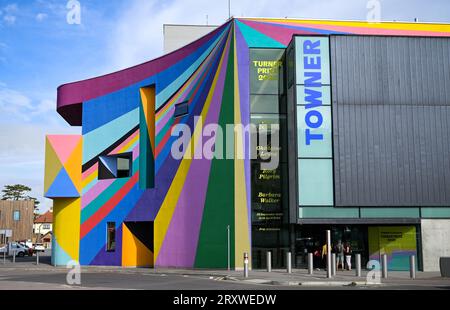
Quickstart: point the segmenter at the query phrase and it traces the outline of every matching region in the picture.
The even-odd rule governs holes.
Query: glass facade
[[[285,267],[285,254],[288,250],[289,241],[288,224],[287,177],[287,154],[285,148],[287,141],[286,108],[286,99],[284,85],[284,49],[250,49],[250,87],[251,123],[256,126],[257,134],[253,138],[257,139],[256,144],[256,150],[251,150],[257,154],[256,158],[252,160],[251,169],[252,239],[252,268],[263,268],[266,264],[266,251],[272,251],[272,263],[275,268]],[[279,163],[275,169],[271,170],[264,169],[261,165],[264,161],[269,161],[262,155],[268,152],[272,155],[271,160]],[[271,125],[279,125],[279,131],[270,130]],[[260,132],[269,130],[269,135],[264,135],[260,136]],[[279,143],[275,144],[275,134]]]

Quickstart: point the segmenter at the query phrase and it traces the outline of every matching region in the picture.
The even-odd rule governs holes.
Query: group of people
[[[352,249],[349,241],[344,243],[340,240],[336,244],[331,246],[331,251],[336,254],[336,269],[339,270],[339,265],[343,271],[345,269],[351,270],[351,265]],[[325,243],[320,251],[318,248],[314,253],[314,255],[317,259],[321,258],[322,265],[326,267],[327,263],[327,254],[328,256],[327,244]]]

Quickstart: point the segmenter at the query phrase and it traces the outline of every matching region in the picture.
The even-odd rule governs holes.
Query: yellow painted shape
[[[46,193],[52,184],[63,166],[59,159],[48,138],[46,138],[45,155],[45,164],[44,187],[44,193]]]
[[[189,158],[184,157],[181,162],[179,167],[156,218],[154,223],[155,227],[154,245],[155,261],[156,261],[174,211],[187,176],[192,160],[192,152]],[[220,73],[225,56],[224,52],[221,57],[220,62],[210,89],[203,108],[201,114],[202,119],[205,119],[211,103]],[[199,138],[202,133],[201,122],[197,122],[194,131],[193,137],[190,141],[187,148],[186,153],[192,150],[193,141],[199,141]],[[229,44],[230,37],[228,37],[227,44]],[[196,147],[203,147],[199,143]]]
[[[148,133],[153,154],[153,158],[155,155],[155,97],[156,99],[155,92],[155,86],[145,87],[140,89],[143,111],[145,118],[147,126]]]
[[[82,140],[80,136],[80,140],[72,152],[64,166],[72,182],[76,188],[79,193],[81,193],[81,188],[82,166]]]
[[[154,259],[153,254],[128,228],[124,222],[122,225],[122,267],[153,267],[154,263]]]
[[[54,200],[53,211],[53,233],[60,247],[73,259],[79,261],[80,220],[81,198],[65,198],[63,199],[59,198]]]
[[[139,139],[139,134],[136,135],[136,136],[120,149],[116,152],[114,153],[118,154],[130,151],[132,149]]]
[[[383,29],[396,30],[419,31],[438,32],[446,32],[450,33],[450,24],[426,23],[417,23],[395,22],[386,22],[372,23],[364,21],[338,21],[316,20],[304,20],[282,19],[268,19],[248,18],[251,20],[266,22],[273,22],[287,24],[300,24],[298,25],[307,24],[323,25],[334,26],[351,27],[360,28]],[[247,18],[243,18],[244,20]]]
[[[237,132],[235,132],[235,157],[234,161],[235,189],[235,195],[234,199],[235,209],[235,267],[240,268],[244,267],[242,258],[244,253],[251,253],[250,240],[248,222],[247,198],[245,174],[245,167],[243,145],[243,133],[241,129]],[[234,38],[234,124],[241,124],[240,98],[239,95],[239,81],[237,55],[235,35]],[[249,259],[249,263],[253,260]]]
[[[87,187],[90,183],[96,179],[97,179],[98,175],[98,169],[97,169],[93,171],[89,176],[82,180],[82,188],[83,188]]]

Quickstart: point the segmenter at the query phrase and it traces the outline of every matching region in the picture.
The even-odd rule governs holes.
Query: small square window
[[[99,180],[109,179],[122,178],[130,177],[132,173],[131,169],[132,165],[132,153],[125,153],[121,154],[104,156],[99,156],[98,177]]]
[[[186,115],[190,112],[189,111],[188,101],[186,101],[175,105],[174,117],[178,117]]]
[[[17,210],[13,212],[13,220],[16,221],[20,221],[20,211]]]

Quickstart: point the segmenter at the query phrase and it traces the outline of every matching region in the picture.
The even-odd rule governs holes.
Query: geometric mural
[[[44,196],[48,198],[61,198],[80,197],[81,187],[81,174],[80,169],[81,161],[82,135],[48,135],[46,139],[46,166],[44,182]]]
[[[82,265],[149,266],[204,268],[227,268],[227,227],[230,227],[230,252],[232,269],[243,267],[243,252],[251,253],[250,159],[188,158],[176,159],[169,153],[176,138],[170,134],[177,124],[184,124],[191,129],[188,149],[194,154],[203,146],[196,142],[204,127],[215,123],[224,128],[229,124],[241,124],[245,126],[250,123],[249,56],[250,48],[286,48],[294,35],[361,34],[373,35],[450,36],[450,26],[428,24],[345,22],[276,19],[231,19],[231,20],[205,36],[174,52],[143,64],[107,75],[64,85],[58,88],[58,111],[70,125],[82,126],[82,136],[51,136],[47,137],[45,191],[46,197],[54,199],[61,211],[66,207],[79,215],[69,219],[61,212],[61,221],[69,221],[70,233],[78,242],[69,245],[58,242],[58,251],[69,257],[76,257]],[[131,175],[124,177],[114,177],[115,163],[109,159],[129,153]],[[115,226],[115,251],[107,251],[106,229],[112,222]],[[248,152],[250,142],[237,132],[234,146]],[[175,107],[181,103],[187,105],[187,115],[174,115]],[[111,171],[107,178],[99,178],[100,164]],[[55,224],[63,234],[65,227],[57,219]],[[194,122],[194,117],[202,116],[202,122]],[[75,200],[64,200],[63,197],[81,197]],[[68,241],[69,234],[60,238]]]

